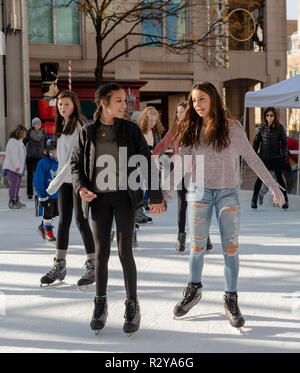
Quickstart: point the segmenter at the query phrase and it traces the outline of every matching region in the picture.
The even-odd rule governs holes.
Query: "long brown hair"
[[[279,118],[277,110],[273,107],[269,107],[265,109],[263,114],[264,120],[263,124],[261,125],[265,125],[268,126],[268,123],[266,119],[266,115],[268,112],[272,112],[274,116],[274,119],[272,123],[271,127],[276,128],[277,128],[281,125],[280,124]]]
[[[144,134],[148,133],[149,129],[148,124],[148,119],[150,115],[154,115],[157,117],[157,121],[153,129],[156,133],[162,134],[165,130],[165,129],[161,122],[160,118],[159,113],[156,108],[152,106],[147,106],[142,112],[140,116],[137,121],[137,123],[139,126],[143,134]]]
[[[215,86],[209,82],[203,82],[194,85],[190,93],[184,117],[178,124],[176,130],[173,135],[172,141],[178,140],[180,146],[195,146],[200,144],[200,134],[202,126],[202,119],[195,110],[193,106],[192,95],[192,91],[197,90],[202,91],[209,95],[210,99],[210,124],[205,133],[205,143],[209,145],[210,143],[216,151],[221,151],[227,147],[230,143],[229,135],[228,120],[226,116],[227,111]]]
[[[81,113],[80,101],[79,101],[78,97],[75,93],[71,91],[65,90],[58,94],[56,103],[55,120],[55,140],[57,140],[62,134],[67,135],[72,135],[77,126],[78,122],[82,126],[88,121]],[[69,122],[65,126],[64,119],[60,114],[58,108],[58,104],[59,100],[64,98],[69,98],[72,100],[74,107],[73,113],[71,114]]]
[[[9,133],[9,139],[12,138],[13,138],[17,140],[23,139],[21,138],[26,134],[27,130],[23,125],[19,124],[16,128]]]

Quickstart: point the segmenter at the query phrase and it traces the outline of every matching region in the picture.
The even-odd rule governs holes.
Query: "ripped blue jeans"
[[[192,185],[187,196],[188,204],[188,213],[189,227],[191,242],[191,247],[189,260],[190,278],[190,282],[196,283],[201,282],[202,273],[204,262],[204,254],[210,227],[213,209],[214,206],[220,231],[224,260],[225,291],[233,292],[237,291],[237,287],[239,268],[238,243],[239,221],[239,201],[237,188],[212,189],[206,188],[202,188]]]

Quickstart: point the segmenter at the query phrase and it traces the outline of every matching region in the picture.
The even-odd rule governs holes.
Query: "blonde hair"
[[[137,123],[141,130],[143,134],[144,134],[148,133],[149,129],[148,124],[148,120],[150,115],[154,115],[157,117],[157,121],[155,126],[153,127],[154,131],[160,134],[162,134],[165,130],[165,129],[160,120],[160,116],[156,108],[152,106],[149,106],[143,110],[140,116],[137,121]]]

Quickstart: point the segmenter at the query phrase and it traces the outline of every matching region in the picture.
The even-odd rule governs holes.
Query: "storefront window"
[[[178,16],[176,15],[168,15],[166,18],[162,15],[160,10],[151,9],[145,10],[143,14],[146,16],[150,16],[151,14],[151,19],[143,20],[142,25],[142,33],[147,35],[142,35],[142,42],[145,43],[153,41],[153,46],[155,46],[155,41],[159,42],[166,38],[169,44],[172,44],[179,40],[183,38],[186,33],[186,14],[185,10],[181,11]],[[179,5],[181,1],[179,0],[174,0],[165,6],[165,10],[170,13],[172,12],[177,13]],[[150,3],[153,0],[149,0]]]
[[[53,32],[52,25],[53,21],[52,16],[52,0],[29,0],[28,4],[29,12],[29,41],[32,43],[53,43]]]
[[[66,44],[80,44],[79,10],[77,4],[66,0],[28,0],[29,18],[29,39],[30,43],[43,43]]]

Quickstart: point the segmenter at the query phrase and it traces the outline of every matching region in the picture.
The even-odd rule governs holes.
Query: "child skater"
[[[48,139],[46,145],[46,149],[47,153],[46,157],[42,158],[37,164],[33,179],[34,187],[36,192],[39,205],[43,207],[43,219],[41,224],[39,225],[38,230],[43,238],[49,241],[56,241],[53,231],[53,218],[58,216],[58,205],[57,200],[58,196],[58,192],[50,196],[46,191],[51,181],[55,178],[57,171],[58,166],[56,150],[57,142],[52,139]]]

